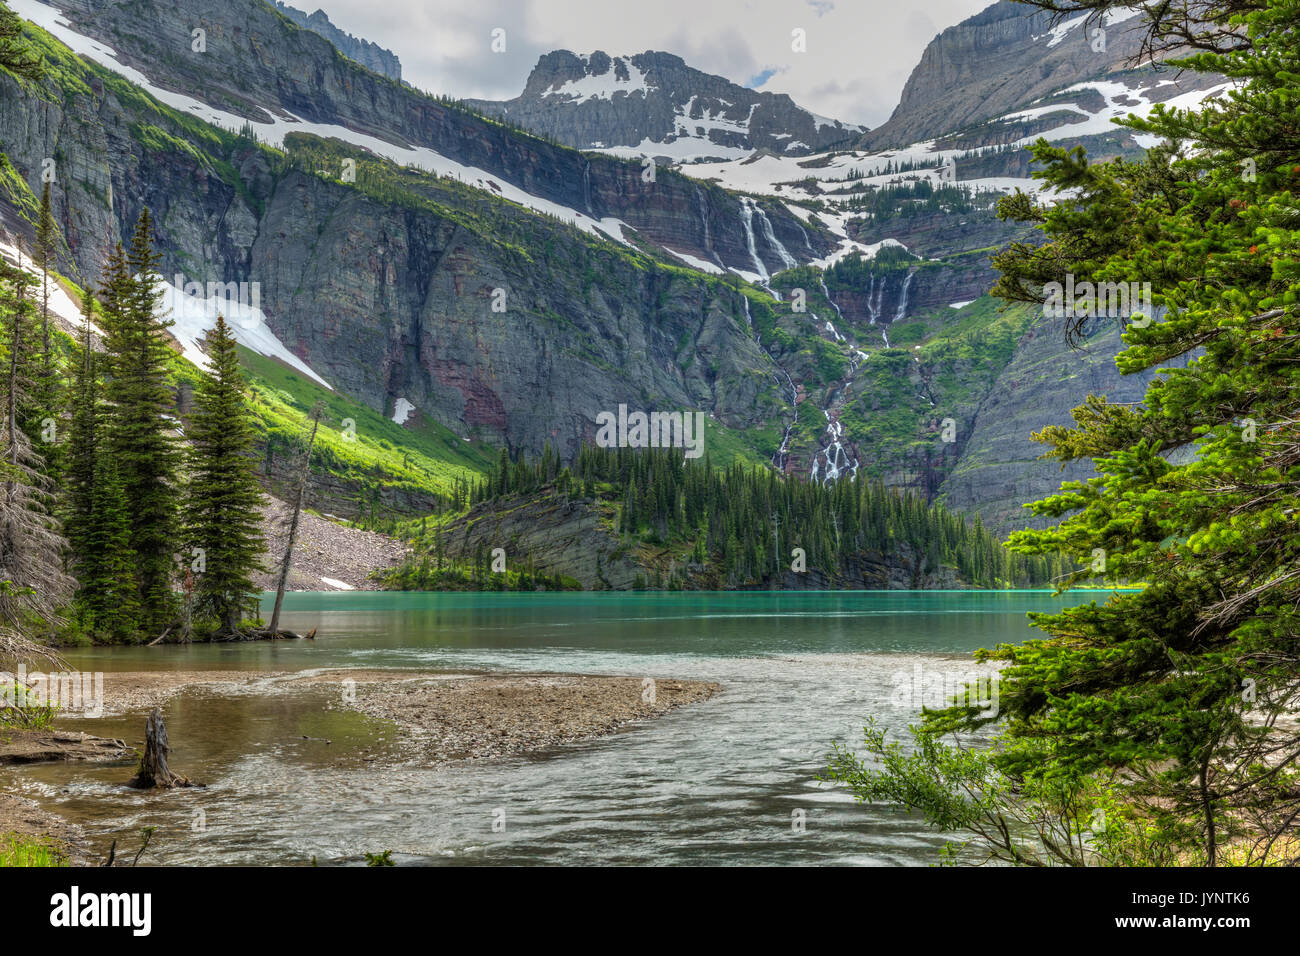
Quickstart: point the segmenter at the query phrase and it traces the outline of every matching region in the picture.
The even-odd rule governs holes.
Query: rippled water
[[[855,742],[867,715],[901,731],[916,714],[897,700],[900,674],[964,671],[974,648],[1033,636],[1024,614],[1077,602],[1041,592],[935,592],[513,595],[353,593],[290,594],[283,619],[288,628],[320,630],[316,642],[77,651],[67,659],[81,670],[210,669],[298,670],[348,666],[470,670],[529,670],[709,679],[724,685],[719,695],[604,738],[563,746],[541,755],[424,768],[392,763],[398,753],[388,726],[337,707],[338,686],[287,689],[271,678],[246,688],[184,691],[166,705],[174,768],[209,785],[201,790],[143,794],[122,787],[131,765],[48,765],[0,774],[0,788],[31,796],[82,824],[99,845],[137,846],[139,826],[158,826],[149,862],[218,864],[347,860],[388,848],[400,863],[582,863],[926,864],[943,841],[916,819],[887,808],[857,806],[847,794],[818,782],[832,740]],[[92,732],[140,741],[143,715],[95,721]],[[804,814],[803,833],[791,826],[795,810]]]

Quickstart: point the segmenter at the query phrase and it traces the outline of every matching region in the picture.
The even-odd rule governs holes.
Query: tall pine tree
[[[107,424],[107,445],[120,477],[127,505],[130,538],[142,630],[147,635],[161,633],[174,619],[176,604],[173,583],[179,527],[180,487],[178,477],[181,454],[175,436],[174,399],[167,381],[167,366],[173,355],[164,335],[171,322],[156,315],[157,297],[154,287],[159,256],[153,250],[151,215],[146,207],[139,218],[129,253],[119,248],[110,256],[103,287],[103,308],[108,377],[105,390],[110,412]]]
[[[1300,662],[1300,425],[1296,419],[1300,360],[1300,246],[1295,197],[1300,184],[1300,128],[1294,120],[1300,93],[1300,0],[1211,3],[1146,4],[1148,42],[1157,47],[1190,32],[1203,50],[1172,65],[1236,81],[1223,95],[1189,111],[1156,106],[1149,117],[1122,124],[1163,142],[1140,160],[1088,164],[1082,149],[1065,150],[1040,141],[1032,151],[1058,201],[1046,208],[1022,193],[1002,203],[1004,216],[1040,225],[1046,244],[1016,243],[994,260],[1003,275],[994,291],[1006,298],[1044,304],[1049,283],[1151,283],[1154,308],[1128,317],[1118,367],[1127,374],[1159,369],[1139,406],[1091,397],[1074,411],[1074,427],[1050,426],[1035,437],[1060,461],[1091,460],[1097,473],[1032,506],[1055,526],[1013,535],[1012,549],[1031,555],[1067,552],[1078,562],[1072,581],[1102,572],[1111,582],[1142,581],[1145,587],[1033,619],[1046,636],[986,654],[1003,663],[999,714],[1006,731],[986,754],[956,753],[937,744],[940,731],[980,727],[989,717],[961,707],[927,716],[917,758],[907,760],[872,736],[868,747],[887,764],[886,774],[844,759],[833,769],[864,798],[893,798],[924,811],[937,826],[974,831],[998,858],[1026,862],[1192,865],[1300,863],[1300,739],[1294,731]],[[1014,836],[1025,819],[1060,821],[1036,850]],[[1038,6],[1100,14],[1113,5],[1102,0],[1031,0]],[[1104,320],[1078,307],[1062,334],[1084,338]]]
[[[45,470],[53,483],[58,485],[64,456],[64,444],[61,440],[63,403],[62,394],[63,371],[60,367],[59,351],[49,307],[53,271],[57,263],[58,233],[51,208],[50,185],[47,181],[43,187],[37,224],[34,261],[40,272],[37,341],[37,356],[33,369],[31,402],[34,415],[41,425],[33,438],[45,462]]]
[[[256,606],[256,589],[251,575],[260,568],[266,545],[261,532],[263,497],[254,473],[252,452],[255,437],[245,405],[244,383],[233,335],[223,316],[218,316],[215,327],[205,336],[210,369],[203,374],[194,397],[194,409],[188,429],[190,444],[188,459],[189,482],[186,510],[187,541],[203,555],[203,567],[194,584],[194,613],[214,617],[223,636],[238,635],[241,614]]]
[[[94,298],[87,290],[83,300],[83,329],[72,392],[72,414],[65,462],[63,508],[64,524],[70,545],[70,569],[79,583],[73,611],[79,627],[93,637],[114,640],[130,639],[138,625],[138,597],[129,532],[129,517],[124,491],[105,436],[105,410],[93,337]]]

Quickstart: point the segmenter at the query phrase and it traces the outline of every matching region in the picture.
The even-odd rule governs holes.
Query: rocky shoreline
[[[717,694],[722,685],[705,681],[549,673],[493,674],[364,669],[333,669],[303,673],[231,670],[119,672],[105,674],[102,706],[95,716],[77,715],[78,724],[93,729],[98,719],[162,708],[174,694],[202,687],[241,686],[268,679],[289,692],[332,684],[342,690],[331,707],[343,707],[396,726],[398,763],[430,765],[552,751],[564,744],[605,736]],[[0,733],[0,772],[12,772],[16,765],[63,760],[120,760],[135,753],[124,742],[60,727],[40,730],[7,729]],[[12,833],[24,838],[43,840],[59,849],[73,866],[88,863],[87,841],[77,826],[24,797],[0,792],[0,837]]]
[[[396,725],[418,761],[430,763],[482,759],[546,750],[562,744],[608,735],[638,721],[659,717],[682,706],[710,698],[722,688],[715,682],[569,674],[458,675],[373,671],[329,671],[304,679],[309,682],[356,681],[340,704]]]

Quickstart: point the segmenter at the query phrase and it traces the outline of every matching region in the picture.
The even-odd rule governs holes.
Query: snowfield
[[[427,147],[395,144],[339,125],[308,122],[286,111],[262,107],[269,121],[251,121],[251,125],[260,141],[282,147],[286,134],[294,132],[305,132],[350,143],[401,164],[439,175],[451,177],[537,212],[552,215],[589,233],[601,235],[629,245],[622,231],[626,224],[615,218],[595,219],[573,209],[533,195],[493,174],[452,160]],[[134,83],[164,104],[212,124],[237,132],[250,120],[216,108],[191,97],[156,86],[141,72],[119,61],[113,49],[74,31],[59,11],[37,0],[14,0],[9,5],[14,12],[46,30],[75,52]]]

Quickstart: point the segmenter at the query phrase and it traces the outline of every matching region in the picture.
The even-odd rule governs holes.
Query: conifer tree
[[[43,471],[43,462],[21,426],[20,411],[27,406],[32,346],[33,307],[26,293],[31,279],[27,272],[0,263],[0,344],[4,360],[0,415],[0,658],[8,662],[34,657],[51,657],[44,645],[32,639],[33,635],[51,636],[60,619],[59,613],[73,587],[62,566],[67,545],[49,508],[52,486]]]
[[[975,830],[1004,860],[1213,866],[1224,863],[1296,865],[1300,860],[1294,821],[1300,817],[1300,738],[1292,730],[1300,681],[1300,436],[1296,392],[1300,353],[1300,252],[1294,196],[1300,183],[1300,129],[1293,120],[1300,91],[1300,0],[1199,4],[1181,1],[1145,7],[1151,45],[1198,36],[1204,51],[1173,62],[1174,67],[1230,77],[1238,86],[1190,111],[1157,106],[1149,117],[1122,124],[1163,142],[1140,160],[1089,164],[1083,152],[1038,143],[1032,151],[1058,201],[1048,208],[1023,193],[1002,202],[1005,217],[1040,224],[1046,244],[1018,243],[996,258],[1002,297],[1044,304],[1049,282],[1151,283],[1153,305],[1127,317],[1119,369],[1127,374],[1159,369],[1137,407],[1092,396],[1074,411],[1074,427],[1049,427],[1036,436],[1058,461],[1093,460],[1098,477],[1071,483],[1032,507],[1057,525],[1012,536],[1012,548],[1030,556],[1065,551],[1077,561],[1069,583],[1101,571],[1108,581],[1143,580],[1144,588],[1034,619],[1046,637],[986,654],[1004,663],[999,704],[1006,731],[987,755],[958,754],[937,744],[941,731],[978,728],[989,719],[960,706],[928,717],[919,740],[921,759],[895,761],[880,737],[869,738],[870,750],[893,768],[883,775],[845,759],[834,770],[864,797],[902,800],[945,828]],[[1035,816],[1069,822],[1034,854],[1007,838],[1027,793],[1036,796]],[[1075,309],[1062,333],[1079,339],[1104,322],[1091,307]],[[1112,3],[1052,1],[1039,5],[1101,14]],[[953,782],[974,785],[954,801]]]
[[[32,80],[40,79],[44,72],[42,58],[32,49],[23,36],[23,21],[4,4],[0,2],[0,66],[25,79]]]
[[[174,401],[166,380],[167,366],[173,354],[163,335],[172,322],[156,315],[157,296],[153,284],[159,259],[152,246],[152,220],[147,208],[139,218],[129,253],[119,248],[109,257],[103,289],[103,309],[108,378],[104,389],[110,410],[106,443],[116,465],[126,499],[142,629],[147,634],[159,634],[173,619],[176,602],[173,590],[174,559],[178,538],[179,493],[178,472],[180,453],[174,436]]]
[[[62,418],[62,372],[49,304],[51,293],[51,272],[55,269],[57,260],[56,246],[58,235],[50,204],[50,185],[47,181],[43,187],[37,224],[34,261],[40,272],[39,307],[39,322],[37,332],[37,358],[34,365],[31,402],[34,416],[41,426],[33,437],[45,462],[45,470],[54,484],[59,484],[65,445],[61,440]]]
[[[138,599],[129,534],[129,516],[123,488],[105,438],[105,413],[97,357],[93,343],[94,299],[88,290],[83,299],[83,328],[71,394],[72,410],[64,475],[63,515],[70,548],[70,568],[79,583],[74,606],[78,622],[87,633],[113,640],[129,639],[138,625]]]
[[[203,554],[204,568],[195,581],[195,613],[215,617],[223,635],[237,634],[241,613],[256,605],[256,589],[251,575],[260,568],[266,544],[260,531],[264,501],[253,468],[252,451],[255,437],[244,402],[244,383],[233,334],[221,315],[206,337],[209,368],[201,378],[188,431],[190,441],[188,494],[186,508],[187,540]]]

